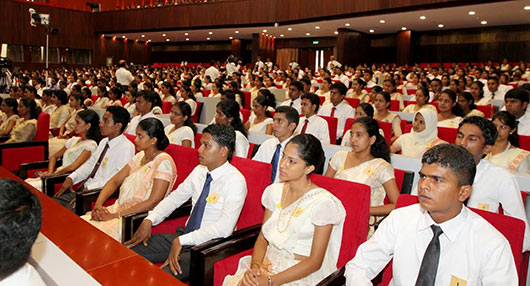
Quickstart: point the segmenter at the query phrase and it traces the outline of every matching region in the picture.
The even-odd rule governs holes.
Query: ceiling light
[[[484,20],[482,21],[481,22],[482,25],[486,25],[487,23],[488,22]]]
[[[439,24],[438,26],[439,28],[443,28],[445,26],[443,24]]]
[[[191,39],[187,38],[186,37],[186,41],[189,41]]]
[[[168,42],[171,40],[168,38],[165,40]]]
[[[115,35],[112,39],[112,40],[116,40],[116,36]]]
[[[475,11],[469,11],[468,14],[471,15],[475,15],[476,14]]]
[[[522,9],[526,10],[530,10],[530,6],[526,6]]]
[[[292,31],[292,27],[291,29],[290,27],[286,30],[291,31]]]
[[[151,42],[151,39],[150,39],[146,42]]]
[[[382,20],[379,21],[379,22],[384,24],[385,22],[386,21],[382,19]]]
[[[123,34],[122,38],[126,38],[125,34],[124,36]]]
[[[426,18],[426,16],[421,16],[419,17],[421,20],[425,20]]]
[[[408,29],[406,27],[403,27],[400,29],[404,31]]]
[[[141,35],[142,38],[146,37],[144,36],[146,35]]]
[[[337,31],[334,32],[335,36],[336,35],[340,33]]]
[[[284,37],[284,34],[280,34],[280,37]]]
[[[310,36],[310,33],[306,33],[306,36]]]
[[[268,31],[265,29],[264,28],[263,33],[266,33]]]
[[[320,27],[319,26],[315,26],[315,29],[320,29]]]
[[[106,35],[102,34],[101,37],[104,37]]]
[[[235,34],[239,34],[239,30],[238,32],[236,29]]]
[[[166,37],[166,34],[164,33],[161,35],[164,37]]]
[[[207,33],[210,35],[212,35],[214,33],[210,31],[210,32]]]
[[[231,36],[228,38],[231,40],[234,38]]]
[[[186,32],[184,35],[187,36],[190,34]]]
[[[206,40],[210,40],[210,37],[207,37]]]
[[[369,30],[370,33],[373,33],[376,32],[372,29]]]
[[[349,27],[350,25],[350,23],[345,23],[345,26]]]

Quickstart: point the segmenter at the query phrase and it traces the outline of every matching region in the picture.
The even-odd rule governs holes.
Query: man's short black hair
[[[498,135],[498,133],[497,129],[493,123],[489,120],[483,117],[477,116],[469,116],[471,117],[466,117],[459,125],[458,130],[460,130],[463,125],[466,124],[471,124],[475,125],[481,129],[482,133],[482,134],[485,139],[485,145],[489,145],[493,146],[494,145]]]
[[[232,126],[219,124],[212,124],[203,129],[203,134],[208,133],[211,135],[213,140],[220,145],[228,148],[228,152],[227,161],[231,161],[235,148],[235,143],[236,137],[234,128]]]
[[[318,112],[320,105],[320,100],[319,96],[313,93],[307,93],[303,95],[302,95],[301,99],[308,99],[311,103],[312,105],[316,105],[315,113]]]
[[[434,164],[436,163],[445,168],[449,168],[456,177],[459,186],[472,185],[473,183],[476,171],[476,165],[472,154],[464,148],[465,147],[449,144],[439,144],[429,149],[422,157],[422,164]]]
[[[120,132],[121,133],[123,133],[127,126],[130,120],[130,115],[128,111],[124,107],[118,106],[110,106],[105,110],[111,114],[114,122],[114,124],[121,123],[122,125]]]
[[[510,98],[519,100],[523,103],[525,102],[529,102],[529,92],[525,89],[518,87],[519,88],[510,89],[505,95],[505,101]]]
[[[300,116],[298,112],[295,108],[288,106],[278,106],[280,107],[276,108],[275,113],[281,113],[285,114],[285,116],[289,124],[293,123],[296,125],[295,128],[299,125],[298,124]]]
[[[31,252],[31,249],[41,227],[41,221],[42,215],[40,202],[37,197],[33,194],[20,182],[7,179],[0,179],[0,277],[8,276],[17,270],[25,264]]]
[[[332,84],[330,89],[337,89],[338,92],[343,96],[345,96],[347,92],[347,88],[342,82],[339,82]]]
[[[290,86],[292,86],[296,87],[297,90],[301,92],[303,91],[303,86],[301,82],[299,81],[292,81],[290,84]]]
[[[304,77],[301,79],[300,80],[301,83],[305,83],[306,85],[311,86],[311,82],[309,78],[308,77]]]

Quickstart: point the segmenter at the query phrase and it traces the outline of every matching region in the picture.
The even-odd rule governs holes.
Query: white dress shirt
[[[465,285],[469,286],[490,285],[518,285],[518,275],[511,249],[509,243],[503,235],[479,215],[464,206],[460,213],[454,218],[439,225],[444,232],[439,238],[441,251],[436,276],[435,285]],[[383,220],[371,239],[361,245],[358,249],[355,257],[345,266],[346,285],[353,285],[357,286],[372,285],[371,281],[386,265],[393,257],[393,278],[389,285],[415,285],[425,251],[433,236],[430,226],[435,224],[430,215],[417,204],[393,210],[387,218]]]
[[[182,141],[187,140],[191,141],[191,147],[195,149],[194,138],[195,136],[191,127],[187,126],[181,126],[181,127],[174,130],[170,133],[170,131],[174,128],[174,124],[170,124],[164,128],[165,133],[168,138],[170,143],[173,144],[182,145]]]
[[[318,114],[325,116],[331,116],[332,108],[335,107],[336,109],[334,115],[338,120],[337,134],[337,138],[342,138],[346,120],[355,116],[355,109],[348,104],[343,101],[336,106],[331,103],[323,105],[319,110]]]
[[[509,171],[501,167],[495,165],[488,161],[483,159],[479,163],[476,168],[476,173],[472,188],[472,192],[467,202],[467,206],[497,213],[500,204],[502,207],[504,214],[510,216],[523,220],[525,223],[525,236],[523,246],[524,251],[530,250],[530,234],[529,227],[519,187],[515,176]]]
[[[290,99],[282,102],[280,105],[281,106],[290,106],[294,108],[298,111],[299,114],[301,114],[301,97],[296,98],[294,101]],[[291,103],[291,102],[293,102],[292,106]]]
[[[132,73],[123,67],[122,67],[118,69],[115,74],[116,76],[117,82],[121,84],[126,86],[130,84],[134,79]]]
[[[327,66],[327,70],[331,72],[333,72],[332,68],[331,70],[331,65],[335,66],[334,67],[334,68],[338,68],[342,67],[342,64],[339,62],[335,60],[329,61],[328,60]]]
[[[236,130],[235,132],[236,136],[235,146],[234,155],[243,158],[247,158],[248,153],[250,144],[248,140],[240,131]]]
[[[247,195],[247,186],[244,176],[233,166],[227,162],[226,163],[210,172],[212,178],[209,195],[210,201],[206,204],[200,228],[192,232],[179,236],[181,245],[197,245],[208,241],[212,239],[229,236],[234,230]],[[150,220],[154,226],[159,224],[177,208],[191,198],[193,207],[195,207],[203,189],[208,171],[206,167],[202,165],[198,165],[181,184],[155,207],[148,215],[146,219]]]
[[[102,188],[107,181],[125,166],[134,155],[135,153],[135,147],[133,143],[122,134],[109,141],[108,137],[101,140],[96,150],[92,154],[88,160],[75,171],[68,176],[72,180],[74,185],[88,178],[97,162],[107,143],[108,143],[109,147],[98,169],[93,178],[89,179],[85,182],[85,187],[90,190]]]
[[[124,133],[130,134],[132,135],[136,135],[136,129],[140,121],[147,118],[156,118],[152,111],[149,112],[143,115],[138,115],[132,118],[127,128]]]
[[[300,117],[298,125],[296,129],[295,134],[300,134],[305,124],[305,120],[308,119],[307,129],[306,127],[305,133],[314,135],[318,139],[320,140],[322,144],[330,144],[330,140],[329,129],[327,121],[315,114],[308,118],[304,116]]]
[[[219,71],[215,66],[211,66],[205,70],[205,76],[210,76],[210,78],[212,82],[216,80],[219,76]]]
[[[280,182],[279,177],[279,162],[286,145],[292,138],[294,135],[280,143],[279,139],[276,137],[271,138],[267,140],[260,145],[258,150],[252,159],[253,160],[262,162],[267,163],[271,163],[278,144],[281,144],[280,152],[280,156],[278,159],[278,164],[276,167],[276,175],[274,179],[274,183]]]
[[[1,280],[0,281],[0,286],[46,286],[46,285],[38,273],[31,264],[27,263],[10,275]]]
[[[527,110],[524,115],[517,119],[518,123],[517,130],[518,135],[530,136],[530,114],[529,116],[530,111]]]
[[[233,63],[227,63],[226,66],[226,70],[228,75],[231,76],[234,72],[238,72],[239,70],[237,66]]]

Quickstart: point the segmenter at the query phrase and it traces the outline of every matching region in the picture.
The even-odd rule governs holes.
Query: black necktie
[[[278,164],[280,156],[281,147],[282,147],[280,143],[278,144],[277,144],[275,153],[274,154],[271,163],[272,167],[271,184],[273,184],[275,180],[277,172]]]
[[[200,196],[195,205],[192,211],[185,229],[185,232],[188,233],[196,230],[200,228],[205,209],[207,202],[206,200],[209,194],[210,190],[210,184],[212,180],[210,173],[208,173]]]
[[[417,280],[415,286],[431,286],[435,285],[435,280],[439,262],[440,252],[440,246],[439,237],[443,232],[439,226],[433,225],[431,227],[434,235],[425,252],[420,269]]]

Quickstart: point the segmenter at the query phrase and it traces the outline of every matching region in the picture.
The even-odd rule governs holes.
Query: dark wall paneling
[[[106,37],[105,38],[99,37],[96,40],[95,50],[93,58],[94,59],[93,64],[98,66],[107,64],[107,58],[111,56],[113,64],[117,64],[119,60],[123,59],[130,63],[131,62],[135,64],[147,64],[151,63],[151,46],[142,42],[130,41],[125,41],[121,39],[112,40],[114,39]]]
[[[275,44],[277,49],[286,48],[316,48],[335,47],[337,42],[336,37],[322,37],[320,38],[304,38],[282,39],[276,39]],[[314,41],[318,41],[318,44],[313,44]]]
[[[342,29],[338,29],[337,43],[336,47],[337,51],[337,60],[345,65],[355,66],[359,64],[363,63],[370,59],[369,55],[370,43],[370,37],[364,33],[360,33],[356,31],[340,28]],[[325,58],[326,63],[330,58]]]
[[[152,62],[163,63],[179,63],[183,61],[186,61],[190,63],[198,63],[209,62],[209,60],[213,60],[222,62],[226,61],[227,57],[231,54],[231,50],[225,50],[221,51],[184,51],[174,52],[176,51],[168,52],[162,52],[158,51],[156,52],[152,52]]]
[[[413,34],[415,34],[411,31],[409,30],[407,31],[401,31],[397,33],[397,42],[396,53],[397,51],[396,59],[396,63],[399,65],[411,64],[412,62],[412,42]]]

